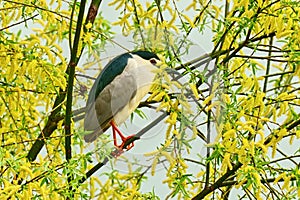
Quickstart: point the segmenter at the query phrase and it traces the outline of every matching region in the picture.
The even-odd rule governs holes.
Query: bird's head
[[[154,53],[149,51],[141,50],[137,50],[139,51],[135,51],[131,52],[132,54],[137,55],[143,59],[146,60],[148,60],[151,64],[156,65],[160,62],[160,60],[158,56]]]

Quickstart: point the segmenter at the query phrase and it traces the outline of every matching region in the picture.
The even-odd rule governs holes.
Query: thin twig
[[[4,30],[12,27],[23,23],[29,20],[34,18],[40,14],[36,14],[32,16],[21,21],[10,25],[6,27],[0,29],[0,31],[3,31]]]

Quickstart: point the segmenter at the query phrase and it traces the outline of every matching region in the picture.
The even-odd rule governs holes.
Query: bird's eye
[[[150,59],[150,61],[153,65],[157,64],[157,61],[154,59]]]

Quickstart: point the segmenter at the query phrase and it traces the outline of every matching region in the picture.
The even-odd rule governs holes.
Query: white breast
[[[129,59],[128,62],[128,66],[119,77],[114,80],[116,80],[119,87],[128,87],[130,85],[126,85],[126,75],[130,75],[134,77],[136,82],[134,87],[135,91],[134,95],[130,96],[130,100],[128,104],[115,114],[114,118],[115,124],[119,125],[124,122],[137,107],[141,101],[149,91],[154,79],[155,75],[154,70],[157,68],[149,62],[151,61],[141,59],[139,56],[133,55],[134,59]],[[131,95],[133,94],[129,94],[127,95]]]

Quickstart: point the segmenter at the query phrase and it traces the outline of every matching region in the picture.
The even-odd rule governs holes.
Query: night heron
[[[140,50],[122,54],[111,60],[105,67],[95,81],[89,94],[86,106],[86,111],[84,123],[84,129],[88,131],[94,131],[84,136],[84,140],[87,142],[91,142],[97,139],[97,137],[106,131],[111,125],[113,132],[113,138],[114,144],[118,149],[123,149],[125,142],[135,135],[124,136],[118,128],[118,126],[124,122],[138,106],[140,102],[149,91],[155,75],[156,64],[159,62],[158,56],[152,52]],[[117,141],[116,134],[118,134],[122,140],[122,143],[118,146]],[[127,146],[127,150],[133,147],[133,143]]]

